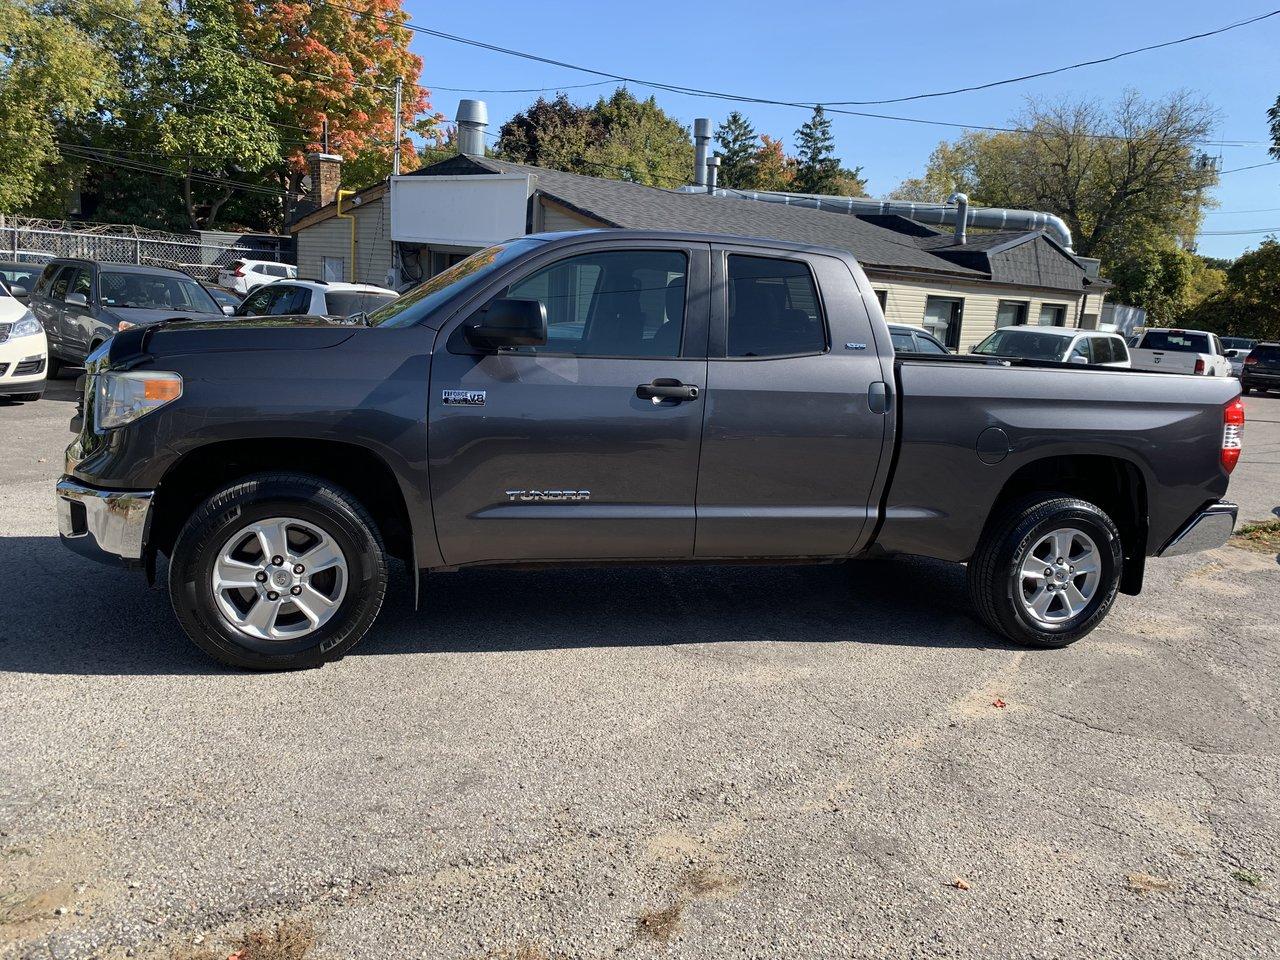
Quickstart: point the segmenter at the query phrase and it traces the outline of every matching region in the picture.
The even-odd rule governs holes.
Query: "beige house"
[[[956,236],[895,215],[846,214],[732,197],[672,191],[461,154],[343,198],[340,214],[335,200],[294,223],[300,276],[406,286],[429,277],[483,246],[524,234],[596,227],[677,230],[772,238],[847,249],[858,259],[875,287],[889,322],[925,327],[955,351],[967,350],[1000,325],[1025,324],[1096,327],[1108,283],[1096,277],[1096,263],[1077,258],[1043,232],[969,232],[963,242]]]

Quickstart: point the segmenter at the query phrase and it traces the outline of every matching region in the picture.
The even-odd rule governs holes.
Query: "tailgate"
[[[1174,351],[1139,349],[1130,349],[1132,365],[1137,368],[1188,374],[1194,373],[1196,361],[1201,358],[1199,354],[1180,351]]]

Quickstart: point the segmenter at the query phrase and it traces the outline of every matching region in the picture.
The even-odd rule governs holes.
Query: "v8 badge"
[[[442,395],[442,402],[446,405],[485,406],[486,398],[486,392],[481,390],[444,389]]]

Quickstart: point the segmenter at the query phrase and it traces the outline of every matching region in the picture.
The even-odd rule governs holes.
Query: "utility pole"
[[[401,145],[402,134],[401,123],[401,113],[403,77],[397,76],[395,83],[394,144],[392,175],[397,177],[400,173]]]
[[[329,145],[329,122],[328,124],[327,116],[322,122],[322,131],[323,153],[328,154],[330,150]]]

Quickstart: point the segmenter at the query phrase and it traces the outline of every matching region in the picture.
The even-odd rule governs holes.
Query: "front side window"
[[[274,290],[269,287],[263,287],[256,291],[245,299],[237,310],[238,315],[249,316],[258,316],[266,314],[274,294]]]
[[[809,266],[801,261],[762,257],[730,255],[728,259],[728,305],[727,356],[743,358],[818,354],[826,350],[827,340],[816,286]]]
[[[944,355],[949,352],[940,344],[930,337],[918,334],[915,336],[917,347],[916,345],[917,352],[924,354]]]
[[[548,342],[545,346],[517,348],[514,352],[604,357],[671,358],[679,356],[684,319],[688,263],[685,253],[678,251],[611,251],[585,254],[556,262],[510,285],[497,297],[540,301],[545,308],[548,325]]]
[[[891,338],[894,350],[899,353],[910,353],[917,352],[912,334],[909,332],[891,332]]]
[[[298,287],[287,285],[273,285],[271,289],[274,293],[266,311],[268,315],[283,315],[306,314],[310,312],[311,300],[311,289],[304,287]]]
[[[49,294],[52,299],[60,301],[64,299],[70,284],[77,271],[75,267],[63,267],[54,280],[50,288]]]
[[[923,326],[936,338],[950,348],[955,349],[959,346],[964,301],[957,298],[927,297]]]
[[[89,271],[83,268],[77,270],[68,287],[67,294],[79,294],[84,297],[87,303],[91,298],[92,279]]]
[[[1095,362],[1095,358],[1093,346],[1093,341],[1087,337],[1082,337],[1077,340],[1069,356],[1069,361],[1089,363]]]

